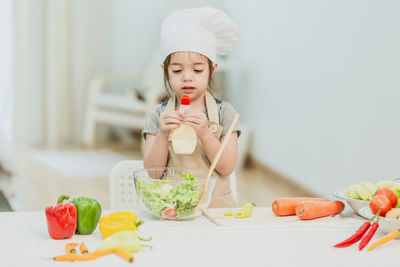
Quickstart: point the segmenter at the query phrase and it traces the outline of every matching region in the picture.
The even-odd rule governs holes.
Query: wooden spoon
[[[241,114],[236,113],[234,118],[225,136],[223,141],[220,146],[218,151],[211,165],[210,166],[206,179],[209,179],[211,176],[218,162],[227,143],[232,133],[233,129],[237,122],[240,115]]]
[[[229,139],[232,133],[233,129],[237,122],[240,115],[239,113],[236,113],[234,118],[220,146],[218,151],[211,164],[206,178],[207,180],[205,186],[204,192],[199,202],[201,202],[207,192],[210,180],[210,178],[215,168]],[[214,223],[218,225],[220,225],[218,222],[207,213],[205,211],[203,208],[199,207],[203,215]]]

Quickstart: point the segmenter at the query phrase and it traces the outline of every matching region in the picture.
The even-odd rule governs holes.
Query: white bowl
[[[363,207],[368,207],[370,201],[355,199],[347,197],[344,193],[345,191],[345,189],[341,189],[334,191],[333,194],[336,198],[347,201],[347,202],[352,209],[356,212],[361,215],[359,212]]]
[[[388,218],[380,216],[379,219],[379,228],[382,232],[386,233],[390,233],[397,229],[400,229],[400,219],[396,219]],[[359,214],[363,217],[367,219],[369,219],[373,217],[374,216],[369,207],[369,206],[365,207],[364,207],[359,210]]]

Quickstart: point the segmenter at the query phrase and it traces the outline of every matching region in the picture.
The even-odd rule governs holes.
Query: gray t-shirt
[[[156,135],[158,131],[159,127],[159,119],[161,114],[165,109],[165,105],[161,104],[157,104],[159,105],[154,106],[150,113],[146,117],[144,128],[142,132],[143,137],[145,138],[147,133],[148,134]],[[219,116],[219,123],[223,128],[221,135],[221,138],[227,133],[228,129],[231,124],[236,113],[235,109],[233,107],[229,102],[222,101],[218,104]],[[236,123],[236,125],[233,130],[233,132],[237,132],[238,138],[241,132]],[[206,110],[204,112],[208,118]]]

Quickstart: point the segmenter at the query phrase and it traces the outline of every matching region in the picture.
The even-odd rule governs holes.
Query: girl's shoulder
[[[161,111],[161,112],[165,111],[166,107],[168,103],[168,101],[165,101],[163,102],[160,104],[155,106],[157,107],[158,105],[159,107]]]
[[[224,125],[222,126],[229,124],[236,113],[235,109],[234,108],[230,102],[214,98],[217,104],[218,108],[218,112],[220,125]]]
[[[228,109],[228,110],[232,108],[232,106],[229,102],[225,101],[222,100],[214,97],[214,101],[215,100],[218,107],[218,111],[221,116],[221,112],[223,112]]]
[[[221,138],[223,135],[224,137],[227,132],[235,116],[236,112],[236,111],[231,103],[226,101],[221,101],[219,107],[219,120],[220,124],[223,128],[221,135]],[[242,131],[238,128],[237,124],[232,131],[237,132],[237,136],[239,137]]]
[[[236,112],[234,108],[230,102],[217,99],[216,100],[217,104],[220,115],[225,114],[237,113]]]
[[[214,97],[215,102],[216,100],[217,105],[221,105],[223,101],[219,99]]]
[[[153,106],[149,112],[147,113],[146,120],[149,120],[158,121],[161,114],[164,111],[162,107],[162,104],[158,104],[154,106]]]
[[[154,106],[153,107],[151,111],[151,113],[153,113],[157,115],[160,115],[164,110],[165,112],[166,103],[167,103],[166,101],[164,106],[164,102],[160,103],[162,104],[158,104]]]

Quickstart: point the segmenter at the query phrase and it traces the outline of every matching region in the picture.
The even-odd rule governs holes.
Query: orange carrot
[[[110,250],[103,250],[101,251],[97,251],[92,253],[80,254],[75,254],[69,253],[70,254],[59,255],[52,258],[56,261],[87,261],[94,260],[102,256],[110,254],[114,251]]]
[[[113,253],[113,250],[96,250],[95,252],[89,253],[88,254],[94,255],[98,257],[104,256],[109,254]]]
[[[70,254],[59,255],[52,258],[56,261],[88,261],[97,259],[99,257],[89,254],[90,253],[84,254],[76,254],[68,253]]]
[[[344,204],[342,202],[338,201],[306,201],[302,203],[296,208],[296,214],[300,219],[304,220],[308,220],[333,215],[342,212],[344,208]]]
[[[286,197],[284,198],[280,198],[273,201],[272,206],[272,210],[276,216],[284,216],[295,215],[296,213],[296,207],[300,204],[305,201],[330,201],[324,198],[301,197]]]
[[[81,241],[80,247],[81,248],[79,248],[81,253],[83,254],[88,253],[88,249],[83,241],[82,243]]]
[[[115,248],[114,253],[118,255],[126,260],[131,263],[134,261],[134,256],[129,251],[125,249],[119,248],[120,249],[116,249]]]
[[[65,245],[65,249],[68,254],[72,253],[76,253],[76,251],[75,247],[80,244],[78,243],[69,243]]]

